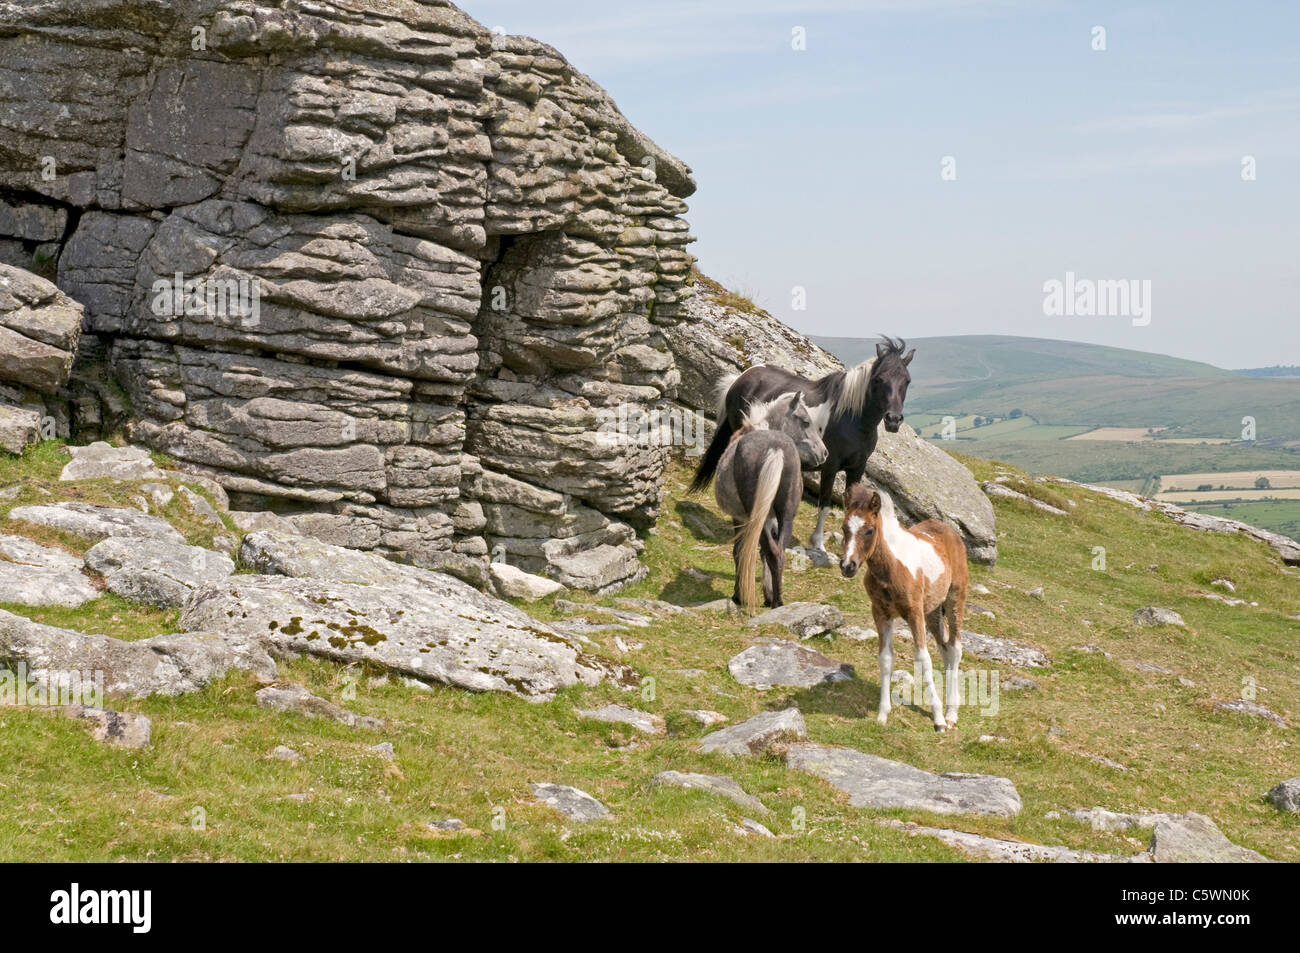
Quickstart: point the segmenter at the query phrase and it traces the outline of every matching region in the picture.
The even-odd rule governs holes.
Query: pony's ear
[[[801,407],[804,403],[804,394],[802,390],[795,393],[793,401],[791,403],[790,412],[792,416]]]
[[[867,511],[874,514],[880,511],[882,504],[881,498],[879,493],[875,491],[870,491],[870,496],[867,502]]]
[[[887,350],[886,346],[882,343],[876,343],[876,353],[878,358],[882,358],[886,355]]]
[[[909,365],[913,358],[916,352],[916,348],[912,348],[903,359],[902,362],[904,366]]]

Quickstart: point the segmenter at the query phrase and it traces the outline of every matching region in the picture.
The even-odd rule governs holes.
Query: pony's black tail
[[[733,429],[725,413],[718,422],[715,434],[704,455],[697,469],[688,491],[689,495],[696,493],[707,487],[714,475],[718,465],[733,435]]]

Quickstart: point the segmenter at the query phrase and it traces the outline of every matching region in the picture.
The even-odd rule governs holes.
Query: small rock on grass
[[[695,790],[702,790],[727,798],[745,809],[760,813],[770,813],[769,809],[756,797],[745,792],[735,780],[728,776],[686,772],[670,771],[661,772],[652,779],[652,785],[660,787],[677,787]]]
[[[702,726],[706,727],[727,722],[730,719],[726,715],[712,710],[686,709],[682,713],[691,718]]]
[[[1170,625],[1184,627],[1185,623],[1180,614],[1172,610],[1159,607],[1149,606],[1135,610],[1133,618],[1137,624],[1146,626],[1159,625]]]
[[[808,638],[838,629],[846,621],[838,608],[820,603],[806,602],[788,603],[776,609],[770,609],[749,620],[748,625],[758,626],[773,624],[781,625],[802,638]]]
[[[326,718],[351,727],[357,727],[369,730],[377,730],[383,728],[383,722],[375,718],[355,714],[309,692],[305,687],[296,684],[280,687],[266,687],[256,692],[255,698],[259,705],[281,712],[293,712],[311,717]]]
[[[751,818],[743,817],[739,825],[733,825],[733,831],[738,834],[746,836],[758,836],[771,838],[775,836],[766,826]]]
[[[1279,809],[1290,812],[1300,812],[1300,777],[1294,777],[1281,782],[1269,791],[1269,798]]]
[[[706,753],[719,753],[731,756],[738,756],[763,753],[779,741],[788,738],[804,738],[807,734],[806,724],[798,709],[791,708],[780,711],[763,712],[745,721],[706,735],[700,742],[699,751]]]
[[[1036,690],[1040,688],[1040,683],[1032,679],[1018,675],[1013,675],[1008,677],[999,679],[999,689],[1003,691],[1015,691]]]
[[[121,712],[70,704],[63,709],[64,715],[69,718],[87,721],[91,724],[92,737],[97,741],[122,747],[141,748],[148,746],[151,739],[151,721],[146,715],[130,712]]]
[[[385,761],[394,761],[396,758],[395,750],[391,742],[383,742],[375,745],[368,746],[367,750],[378,755]]]
[[[1256,702],[1238,698],[1230,702],[1219,702],[1214,709],[1234,712],[1261,719],[1266,720],[1280,727],[1287,727],[1287,722],[1280,716],[1265,706]]]
[[[533,783],[532,788],[535,800],[555,810],[570,820],[583,823],[599,820],[611,816],[607,808],[598,800],[589,794],[575,787],[550,783]]]
[[[69,446],[64,449],[73,458],[60,473],[59,481],[74,481],[106,478],[124,481],[147,480],[164,478],[164,474],[154,463],[148,451],[134,447],[114,447],[103,441],[97,441],[86,446]]]
[[[185,542],[183,536],[164,519],[144,514],[134,508],[101,506],[80,502],[71,501],[46,504],[14,507],[8,515],[10,519],[28,522],[95,540],[111,537],[151,537],[181,544]]]
[[[576,711],[580,718],[618,724],[624,724],[644,733],[655,735],[662,734],[665,730],[663,718],[640,710],[614,704],[610,704],[598,709]]]
[[[816,651],[791,641],[773,639],[751,646],[729,660],[728,669],[738,683],[764,690],[777,686],[806,688],[826,683],[849,680],[853,674],[853,666],[835,661]]]

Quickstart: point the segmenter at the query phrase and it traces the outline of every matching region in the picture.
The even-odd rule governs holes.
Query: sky
[[[487,27],[543,39],[608,90],[627,118],[692,168],[698,184],[688,215],[701,270],[751,298],[803,333],[833,336],[1007,334],[1073,340],[1168,354],[1234,368],[1300,363],[1300,1],[1131,3],[1004,0],[458,0],[458,4]],[[1120,315],[1086,301],[1087,283],[1123,281],[1134,296]],[[1053,280],[1079,307],[1049,307]]]

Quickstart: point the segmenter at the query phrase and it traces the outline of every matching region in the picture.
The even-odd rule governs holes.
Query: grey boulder
[[[718,753],[733,757],[763,753],[780,741],[807,737],[806,723],[798,709],[791,708],[780,711],[763,712],[745,721],[708,734],[700,741],[699,750],[704,753]]]
[[[181,627],[187,630],[220,630],[266,641],[279,654],[318,656],[345,663],[369,663],[392,673],[476,691],[506,691],[537,700],[549,699],[556,691],[577,684],[595,685],[607,675],[626,680],[632,676],[620,667],[584,653],[551,628],[532,619],[509,604],[483,594],[457,579],[430,572],[422,581],[350,582],[242,574],[195,590],[182,612]]]
[[[778,608],[770,609],[749,620],[749,626],[759,626],[773,624],[780,625],[802,638],[807,638],[839,628],[845,621],[842,613],[837,608],[820,603],[806,602],[786,603]]]
[[[117,480],[161,480],[166,476],[155,464],[148,451],[134,447],[114,447],[104,441],[98,441],[86,446],[70,446],[66,448],[72,459],[61,471],[59,479],[63,481],[74,481],[106,478]]]
[[[1279,809],[1290,812],[1300,812],[1300,777],[1294,777],[1281,782],[1269,791],[1269,798]]]
[[[182,606],[196,587],[224,579],[234,573],[235,563],[224,554],[199,547],[152,538],[111,537],[96,544],[86,553],[85,564],[87,568],[104,576],[108,590],[128,600],[169,608]]]
[[[75,607],[99,596],[99,592],[82,572],[82,560],[65,551],[41,545],[20,536],[0,535],[0,602],[31,606],[52,606]]]
[[[644,733],[654,735],[663,734],[665,730],[663,718],[640,710],[612,704],[593,710],[580,710],[576,713],[583,719],[626,725]]]
[[[1162,625],[1185,626],[1184,621],[1179,613],[1169,609],[1158,607],[1144,607],[1134,611],[1134,620],[1137,624],[1147,626]]]
[[[122,712],[78,705],[64,707],[63,712],[66,717],[90,723],[92,737],[97,741],[119,747],[134,748],[148,747],[151,740],[152,722],[146,715],[132,712]]]
[[[1156,823],[1149,849],[1154,861],[1160,863],[1254,863],[1269,862],[1267,858],[1255,851],[1233,844],[1219,829],[1212,819],[1203,815],[1190,812],[1186,814],[1164,817]]]
[[[814,650],[788,640],[769,640],[749,647],[729,661],[728,668],[734,678],[742,684],[764,690],[776,686],[806,688],[821,684],[852,679],[853,666],[837,662]]]
[[[79,502],[59,502],[57,503],[14,507],[9,514],[9,518],[36,524],[93,540],[99,540],[111,537],[149,537],[184,544],[184,537],[164,519],[145,514],[133,508],[109,507]]]
[[[608,809],[598,800],[589,794],[575,787],[550,783],[533,783],[532,788],[535,800],[555,810],[570,820],[583,823],[604,819],[610,816]]]
[[[786,754],[787,767],[817,775],[848,794],[851,806],[886,809],[901,808],[945,814],[979,814],[1011,817],[1019,813],[1022,803],[1014,784],[1008,779],[994,776],[956,773],[934,774],[909,765],[846,748],[799,744],[790,747]]]
[[[102,673],[104,693],[144,697],[152,695],[177,695],[194,691],[235,669],[249,671],[260,680],[269,681],[277,675],[274,661],[256,639],[233,634],[188,633],[162,635],[138,641],[128,641],[49,626],[0,610],[0,664],[12,667],[23,662],[31,679],[52,691],[72,689],[74,682]]]

